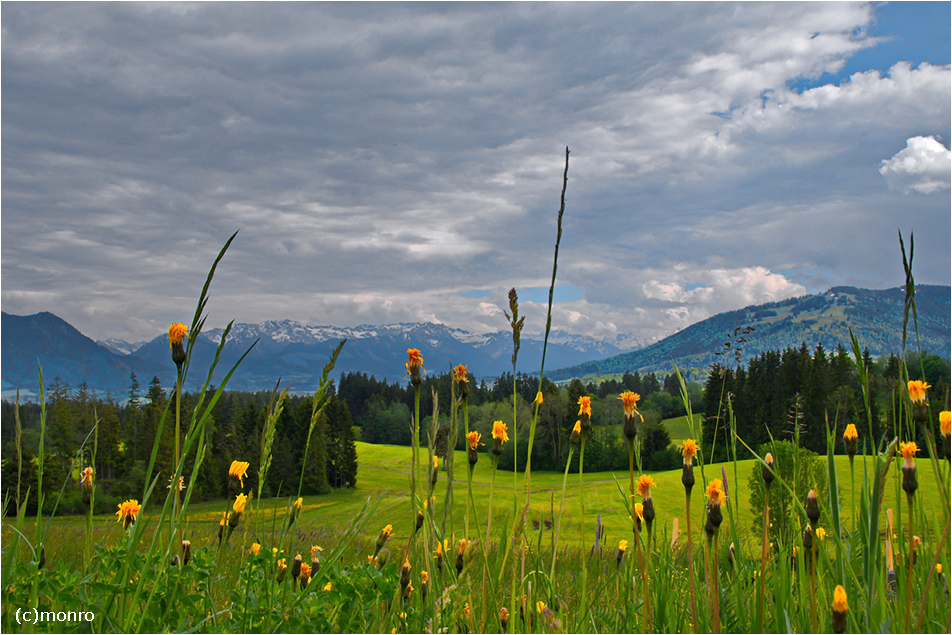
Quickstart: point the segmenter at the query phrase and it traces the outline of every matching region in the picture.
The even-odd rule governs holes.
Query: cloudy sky
[[[529,332],[542,332],[566,146],[572,149],[553,327],[604,337],[628,332],[651,341],[719,312],[845,285],[888,289],[904,282],[896,232],[915,233],[917,281],[950,284],[950,3],[362,4],[2,3],[2,309],[18,315],[50,310],[93,338],[150,339],[173,321],[189,321],[208,268],[229,234],[240,230],[212,285],[208,326],[286,318],[322,325],[435,321],[474,331],[503,330],[506,291],[520,289]]]

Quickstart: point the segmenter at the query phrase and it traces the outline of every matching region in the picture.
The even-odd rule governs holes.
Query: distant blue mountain
[[[902,328],[905,293],[904,288],[873,290],[842,286],[832,288],[824,293],[803,296],[782,301],[753,306],[712,316],[656,343],[638,350],[548,372],[549,379],[562,380],[581,376],[635,372],[671,371],[675,363],[682,369],[703,369],[716,362],[734,366],[737,352],[743,362],[767,350],[780,350],[805,344],[812,350],[821,343],[828,352],[840,345],[850,349],[850,327],[863,348],[868,348],[873,357],[901,351]],[[950,286],[917,285],[915,296],[918,314],[919,341],[923,350],[948,358],[952,344],[950,336]],[[744,327],[753,327],[752,331],[742,336],[745,341],[732,343],[731,350],[724,356],[725,346]],[[907,349],[916,350],[916,336],[910,314]]]
[[[382,379],[400,381],[405,374],[406,348],[420,348],[429,372],[447,372],[455,364],[464,363],[476,377],[494,377],[511,369],[511,333],[477,334],[436,324],[365,325],[356,327],[309,326],[288,320],[233,325],[212,381],[219,382],[238,358],[254,344],[253,348],[229,381],[230,390],[260,390],[272,388],[278,378],[294,391],[314,391],[330,354],[341,339],[348,339],[337,362],[334,377],[346,372],[364,372]],[[116,340],[100,344],[86,337],[64,321],[48,312],[25,317],[2,313],[2,386],[5,391],[16,388],[37,392],[37,361],[42,365],[46,384],[57,377],[74,387],[84,380],[91,389],[122,394],[128,391],[130,373],[135,372],[143,387],[156,375],[166,388],[174,382],[174,370],[165,333],[139,346]],[[546,356],[548,367],[566,366],[623,352],[631,338],[603,340],[553,331]],[[186,388],[194,391],[204,382],[222,334],[222,328],[203,332],[196,341]],[[535,372],[541,363],[542,341],[523,336],[518,371]]]

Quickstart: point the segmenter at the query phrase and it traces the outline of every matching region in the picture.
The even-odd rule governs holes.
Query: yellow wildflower
[[[921,380],[910,380],[908,383],[908,390],[911,401],[916,402],[924,402],[926,399],[926,390],[932,386]]]
[[[243,486],[243,478],[247,476],[247,471],[250,465],[249,463],[235,460],[231,464],[229,470],[229,477],[233,482],[237,482],[241,488]]]
[[[171,349],[175,345],[182,345],[184,337],[188,337],[187,326],[179,322],[171,324],[168,328],[168,332],[170,347]]]
[[[644,498],[650,498],[650,488],[656,484],[650,475],[642,474],[639,478],[637,485],[638,494]]]
[[[592,416],[591,403],[591,397],[587,396],[580,396],[578,400],[579,410],[578,415],[580,416],[584,414],[590,417]]]
[[[946,410],[940,412],[939,416],[940,428],[941,434],[948,436],[948,435],[952,434],[952,411]]]
[[[846,428],[843,435],[844,440],[848,441],[852,441],[858,439],[858,432],[855,424],[849,423]]]
[[[636,414],[643,419],[636,409],[636,404],[640,399],[640,395],[631,391],[625,391],[618,397],[622,402],[624,413],[626,417],[631,417]]]
[[[685,439],[682,443],[681,453],[684,458],[684,463],[687,465],[692,465],[694,457],[697,455],[699,449],[697,441],[693,439]]]
[[[249,549],[249,555],[257,556],[260,552],[261,546],[259,543],[253,543]]]
[[[723,491],[723,487],[721,479],[713,479],[707,488],[706,494],[712,504],[721,504],[727,499]]]
[[[475,451],[478,445],[484,445],[480,443],[481,436],[479,432],[475,431],[472,431],[467,434],[467,439],[470,449]]]
[[[141,509],[139,502],[135,499],[131,499],[117,505],[119,509],[117,512],[118,522],[122,522],[125,529],[136,522],[139,513]]]
[[[492,435],[493,439],[501,443],[507,442],[509,439],[507,432],[507,426],[503,421],[498,420],[493,423]]]

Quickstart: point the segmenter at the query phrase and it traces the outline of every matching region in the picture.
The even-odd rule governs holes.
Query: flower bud
[[[762,477],[766,486],[768,489],[775,478],[774,471],[774,460],[771,453],[767,453],[764,460],[765,465],[762,468]]]
[[[183,565],[189,565],[191,558],[191,544],[189,540],[183,540],[181,544]]]
[[[300,574],[302,565],[302,558],[300,554],[297,554],[294,559],[291,570],[291,574],[292,578],[296,580]]]
[[[811,489],[807,495],[806,504],[806,513],[810,523],[811,527],[815,527],[820,517],[820,512],[816,491]]]

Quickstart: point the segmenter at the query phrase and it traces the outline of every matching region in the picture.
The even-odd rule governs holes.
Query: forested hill
[[[554,371],[547,375],[555,381],[593,374],[670,371],[674,362],[681,368],[705,368],[716,361],[736,363],[738,347],[739,359],[745,363],[752,357],[765,351],[796,347],[804,343],[811,349],[821,343],[828,351],[841,344],[849,349],[851,327],[862,346],[874,356],[901,351],[902,329],[905,292],[903,287],[882,290],[872,290],[841,286],[832,288],[824,293],[753,306],[712,316],[646,348]],[[922,349],[947,358],[950,353],[950,286],[921,285],[916,287],[919,337]],[[907,348],[916,348],[916,337],[910,314]],[[722,355],[728,343],[732,344],[728,355]]]

